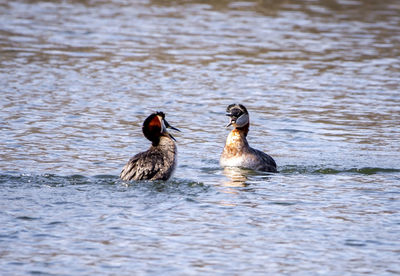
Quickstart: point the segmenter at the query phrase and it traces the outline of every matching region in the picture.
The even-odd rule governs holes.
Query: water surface
[[[36,274],[57,275],[117,274],[122,275],[185,275],[214,274],[245,275],[266,274],[391,275],[400,274],[400,207],[399,202],[400,184],[400,88],[400,4],[396,1],[334,1],[122,1],[16,1],[0,3],[0,206],[0,271],[6,275]],[[121,168],[132,155],[150,147],[141,132],[141,123],[154,110],[164,110],[170,123],[183,131],[174,135],[178,139],[179,163],[173,178],[166,182],[125,183],[117,179]],[[217,163],[227,135],[225,107],[234,102],[241,102],[249,109],[251,124],[249,141],[252,146],[269,153],[277,161],[280,173],[274,175],[237,169],[221,169]]]

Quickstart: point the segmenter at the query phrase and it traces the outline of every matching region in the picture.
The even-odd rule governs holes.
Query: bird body
[[[167,180],[170,178],[176,167],[177,161],[177,149],[174,137],[167,132],[166,128],[177,129],[169,125],[165,119],[165,115],[160,111],[149,116],[145,121],[142,128],[145,137],[152,141],[152,146],[146,151],[137,154],[131,158],[121,171],[120,178],[123,180]]]
[[[249,119],[249,115],[246,108],[242,105],[233,104],[228,106],[226,115],[232,117],[228,126],[233,125],[234,129],[228,135],[225,146],[220,158],[220,165],[223,167],[239,167],[268,172],[277,172],[276,163],[272,157],[265,153],[249,146],[247,139],[247,135],[249,131],[250,124]]]

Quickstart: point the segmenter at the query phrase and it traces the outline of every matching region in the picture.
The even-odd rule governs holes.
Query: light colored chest
[[[247,163],[246,152],[247,143],[246,138],[237,131],[232,131],[228,136],[226,142],[223,152],[220,159],[220,165],[224,167],[234,167],[243,166]]]

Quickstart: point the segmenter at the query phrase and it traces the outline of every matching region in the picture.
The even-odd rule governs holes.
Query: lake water
[[[399,275],[400,269],[400,2],[395,0],[225,1],[194,0],[190,1],[129,1],[117,0],[43,1],[0,1],[0,275],[350,275]],[[150,147],[141,130],[142,121],[155,110],[164,111],[170,124],[182,130],[176,134],[179,155],[177,171],[168,182],[121,182],[118,177],[120,170],[131,156]],[[227,135],[225,107],[234,102],[241,102],[249,109],[251,122],[249,144],[274,156],[280,173],[271,174],[235,169],[220,169],[218,162]]]

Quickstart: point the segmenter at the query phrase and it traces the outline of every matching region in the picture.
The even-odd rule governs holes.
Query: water
[[[0,1],[0,168],[0,271],[2,275],[133,275],[279,275],[400,275],[400,142],[400,88],[400,6],[398,1],[295,1],[82,1]],[[117,179],[121,168],[132,155],[149,147],[141,132],[141,123],[154,110],[164,111],[170,124],[183,130],[174,135],[178,141],[178,166],[173,178],[166,182],[125,183]],[[244,103],[250,112],[251,127],[248,140],[252,146],[268,153],[277,161],[280,173],[274,175],[237,169],[220,169],[218,161],[227,133],[225,107],[234,102]]]

